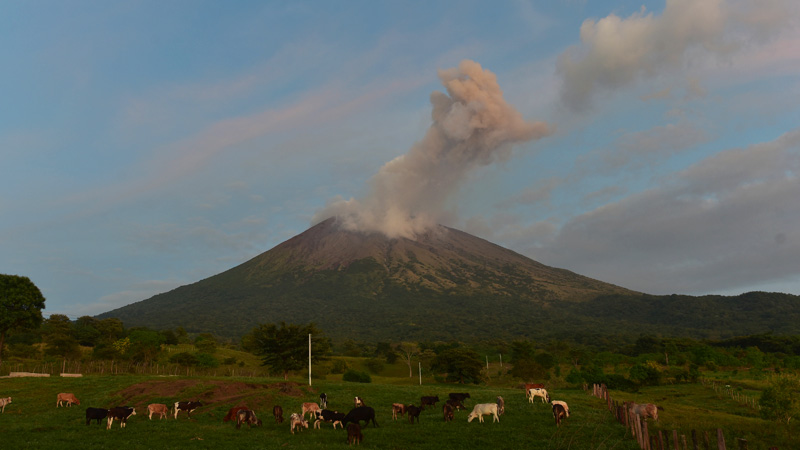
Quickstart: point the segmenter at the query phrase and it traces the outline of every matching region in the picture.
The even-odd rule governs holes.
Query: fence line
[[[0,368],[0,375],[9,376],[13,373],[22,373],[41,374],[37,376],[58,376],[62,374],[83,374],[110,375],[133,374],[169,376],[187,376],[258,377],[269,377],[270,373],[267,368],[259,369],[236,367],[228,367],[206,368],[181,366],[176,364],[170,364],[108,360],[86,361],[63,360],[54,362],[36,362],[22,363],[18,362],[10,363],[4,361]]]
[[[689,447],[686,434],[679,434],[678,430],[667,431],[659,430],[655,433],[650,433],[647,420],[629,410],[629,402],[623,401],[620,405],[618,401],[613,400],[605,384],[593,384],[591,395],[604,400],[609,410],[618,422],[623,425],[626,429],[637,442],[641,450],[700,450],[700,445],[705,450],[712,450],[710,437],[708,431],[702,431],[702,440],[695,429],[691,429],[691,447]],[[725,438],[722,428],[716,428],[716,450],[727,450]],[[739,450],[748,450],[748,440],[741,438],[735,438]],[[768,450],[778,450],[778,447],[772,446]]]

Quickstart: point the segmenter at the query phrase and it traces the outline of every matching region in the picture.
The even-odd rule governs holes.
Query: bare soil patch
[[[174,380],[150,380],[134,384],[115,393],[120,400],[119,404],[131,405],[137,408],[144,408],[151,403],[166,403],[170,408],[175,401],[201,401],[204,406],[199,411],[209,411],[220,406],[224,407],[245,406],[256,411],[266,411],[275,405],[274,397],[278,395],[300,397],[306,394],[299,384],[292,382],[285,382],[269,384],[263,383],[250,383],[234,381],[199,379],[178,379]]]

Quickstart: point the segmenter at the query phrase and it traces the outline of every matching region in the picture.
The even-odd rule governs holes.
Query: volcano
[[[414,239],[398,238],[390,239],[379,233],[367,234],[340,229],[335,218],[330,218],[240,265],[214,276],[103,314],[98,318],[117,317],[128,326],[146,326],[159,329],[181,326],[190,332],[208,332],[227,337],[241,336],[259,323],[314,323],[333,338],[362,340],[469,339],[530,335],[542,322],[562,315],[560,306],[588,301],[602,295],[635,294],[626,289],[543,264],[485,240],[452,228],[439,226]]]

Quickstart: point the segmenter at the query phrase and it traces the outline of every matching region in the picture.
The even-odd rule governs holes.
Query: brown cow
[[[415,417],[418,424],[419,422],[419,416],[421,412],[424,408],[422,407],[417,407],[414,405],[408,405],[406,408],[407,415],[410,423],[414,424],[414,422]]]
[[[557,427],[559,427],[562,420],[566,419],[566,411],[563,405],[559,404],[554,404],[552,407],[553,413]]]
[[[149,415],[149,420],[152,420],[153,413],[154,414],[160,415],[160,419],[164,419],[168,412],[168,407],[164,404],[153,404],[149,404],[147,408]]]
[[[284,420],[282,407],[276,404],[273,408],[273,414],[275,418],[276,423],[282,423]]]
[[[443,414],[445,422],[449,422],[453,420],[454,416],[454,412],[453,407],[452,407],[450,402],[449,401],[443,404]]]
[[[70,393],[59,393],[57,396],[57,407],[60,407],[62,402],[66,402],[66,406],[72,406],[72,404],[80,405],[80,401],[76,398],[74,394]]]
[[[251,429],[254,426],[262,426],[262,421],[256,417],[254,411],[247,409],[240,409],[236,414],[236,428],[239,429],[243,423],[247,423]]]
[[[397,420],[397,417],[398,413],[401,417],[405,414],[406,408],[405,404],[398,403],[393,403],[392,408],[392,414],[393,420]]]
[[[629,410],[631,414],[637,414],[644,418],[651,417],[658,423],[658,407],[652,403],[644,404],[638,404],[634,402],[629,402]]]
[[[223,422],[227,422],[232,420],[236,420],[237,413],[241,410],[249,409],[248,407],[244,406],[237,406],[230,409],[229,410],[223,419]]]
[[[317,403],[309,402],[305,403],[302,403],[302,415],[305,420],[306,413],[309,413],[312,419],[316,416],[316,412],[321,411],[321,409]]]
[[[11,403],[12,402],[11,397],[8,397],[4,398],[0,398],[0,407],[2,407],[2,411],[0,411],[4,413],[4,410],[6,405]]]
[[[359,444],[363,441],[363,435],[361,432],[361,426],[357,423],[349,423],[347,427],[347,432],[348,434],[347,441],[350,446],[354,443]]]

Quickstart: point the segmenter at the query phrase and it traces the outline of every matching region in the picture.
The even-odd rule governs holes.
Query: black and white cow
[[[131,415],[136,415],[135,409],[132,407],[126,407],[118,407],[112,408],[108,410],[107,421],[107,429],[110,429],[112,425],[114,419],[120,420],[120,427],[125,429],[127,420]]]
[[[177,416],[180,411],[186,411],[189,418],[191,418],[190,413],[198,408],[203,406],[201,402],[197,401],[184,401],[180,402],[174,402],[174,418],[177,419]]]
[[[327,397],[326,393],[321,393],[319,397],[320,400],[319,404],[321,409],[323,410],[327,409]]]
[[[337,411],[327,410],[329,409],[324,409],[321,411],[316,411],[316,419],[314,423],[314,428],[320,428],[321,422],[332,423],[335,430],[337,423],[343,428],[342,421],[345,417],[345,414]]]

